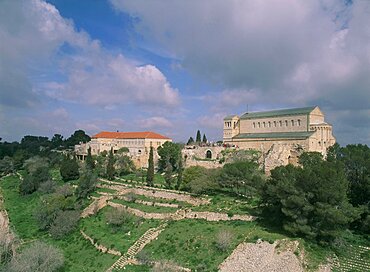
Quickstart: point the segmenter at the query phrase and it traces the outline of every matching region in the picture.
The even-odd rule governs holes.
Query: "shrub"
[[[232,233],[229,233],[231,232],[225,230],[221,230],[218,234],[216,240],[216,246],[219,250],[224,252],[228,250],[231,244],[233,237]]]
[[[49,230],[49,231],[51,235],[54,239],[61,239],[74,230],[78,222],[80,214],[78,211],[60,211],[57,215],[54,221]]]
[[[39,185],[38,191],[43,194],[49,194],[55,192],[55,191],[57,187],[57,183],[53,180],[49,180],[44,182]]]
[[[63,254],[60,250],[52,246],[42,242],[36,242],[21,252],[20,254],[13,258],[7,271],[12,272],[23,272],[46,271],[51,272],[56,271],[62,268],[64,263],[64,259]]]

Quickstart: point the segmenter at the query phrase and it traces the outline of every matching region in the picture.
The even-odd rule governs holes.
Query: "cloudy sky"
[[[370,0],[227,0],[179,1],[111,0],[81,1],[67,0],[0,0],[0,137],[7,141],[18,140],[25,134],[51,136],[56,132],[68,137],[77,129],[84,129],[89,135],[102,130],[138,131],[151,130],[167,135],[178,141],[185,141],[199,129],[207,134],[209,139],[218,140],[222,138],[222,120],[225,115],[254,111],[317,105],[325,112],[329,123],[333,124],[335,135],[340,144],[357,143],[370,144]]]

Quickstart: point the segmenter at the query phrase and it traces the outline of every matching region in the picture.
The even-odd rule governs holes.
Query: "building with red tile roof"
[[[102,131],[92,136],[91,141],[85,144],[75,145],[75,151],[79,159],[84,160],[87,154],[88,148],[91,148],[92,155],[98,155],[104,152],[109,152],[112,148],[114,153],[118,153],[120,149],[127,149],[129,150],[128,154],[133,160],[137,167],[145,167],[147,166],[150,147],[153,147],[155,160],[158,158],[157,151],[158,148],[168,141],[172,142],[172,139],[152,131],[136,132],[116,132]]]

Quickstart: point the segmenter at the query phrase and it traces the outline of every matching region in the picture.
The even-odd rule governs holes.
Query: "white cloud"
[[[141,128],[148,129],[157,129],[168,128],[172,128],[173,126],[172,122],[165,118],[163,117],[156,116],[148,118],[139,120],[139,125]]]
[[[353,119],[363,110],[369,110],[370,103],[370,1],[322,0],[275,0],[263,1],[245,0],[215,1],[156,1],[150,2],[138,0],[111,0],[115,8],[136,17],[137,29],[148,41],[155,40],[160,51],[166,49],[168,54],[182,60],[182,67],[205,81],[219,84],[224,89],[215,95],[219,100],[214,99],[210,107],[212,111],[217,112],[217,107],[229,113],[236,106],[250,102],[252,108],[267,109],[274,107],[291,107],[319,104],[330,117],[335,110],[349,110]],[[354,140],[340,133],[338,138],[343,144]],[[338,120],[334,125],[338,130],[347,125]],[[367,129],[357,125],[357,129],[367,135]],[[229,110],[224,109],[229,105]]]
[[[172,88],[167,79],[159,69],[152,65],[140,65],[118,54],[111,53],[103,48],[98,40],[92,40],[87,33],[75,29],[72,21],[64,19],[53,5],[40,0],[31,1],[3,1],[0,5],[0,52],[0,92],[1,103],[7,106],[28,106],[33,105],[39,101],[39,97],[45,93],[55,98],[107,107],[118,104],[133,103],[146,106],[172,107],[179,104],[178,90]],[[60,71],[67,80],[48,80],[48,68],[58,66]],[[62,46],[70,47],[70,54],[63,51]],[[55,68],[51,73],[56,73]]]

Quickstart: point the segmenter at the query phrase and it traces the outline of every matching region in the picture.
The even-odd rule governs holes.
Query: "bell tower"
[[[239,120],[240,120],[239,116],[235,115],[231,115],[233,116],[228,116],[224,118],[223,139],[224,143],[231,142],[233,137],[239,134],[240,132],[240,124]]]

